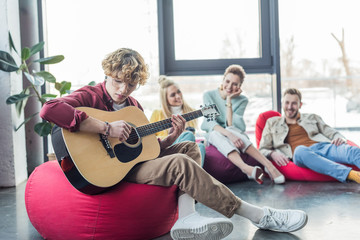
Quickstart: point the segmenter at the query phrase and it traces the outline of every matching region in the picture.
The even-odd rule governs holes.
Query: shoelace
[[[270,208],[269,210],[269,214],[264,216],[265,218],[266,223],[274,222],[275,225],[280,227],[284,225],[288,220],[288,214],[285,213],[280,211],[272,211]]]

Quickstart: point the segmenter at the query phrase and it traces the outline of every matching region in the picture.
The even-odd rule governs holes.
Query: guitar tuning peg
[[[211,119],[209,118],[207,119],[208,123]]]
[[[204,106],[200,105],[200,109],[201,108]]]

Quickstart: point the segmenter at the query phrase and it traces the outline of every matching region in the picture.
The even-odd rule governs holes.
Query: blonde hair
[[[102,67],[104,71],[105,75],[109,76],[113,78],[120,78],[126,82],[129,83],[144,85],[149,77],[148,67],[145,63],[144,59],[139,53],[134,50],[126,48],[121,48],[109,54],[108,54],[102,62]]]
[[[161,75],[158,80],[158,82],[160,86],[160,98],[162,110],[165,117],[166,118],[170,118],[172,115],[171,108],[170,110],[170,105],[167,99],[167,91],[168,87],[173,86],[173,85],[180,89],[178,85],[171,79],[164,75]],[[186,101],[183,98],[183,104],[181,108],[183,113],[187,113],[195,110],[189,105],[188,105]],[[197,119],[187,122],[186,126],[190,126],[196,128],[197,128]]]
[[[235,75],[239,76],[240,80],[240,83],[241,85],[244,81],[246,74],[242,66],[235,64],[228,66],[225,71],[224,73],[223,80],[227,74],[231,73]]]

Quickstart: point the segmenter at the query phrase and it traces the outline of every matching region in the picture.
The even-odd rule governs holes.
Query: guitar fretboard
[[[142,137],[150,135],[172,127],[171,120],[171,118],[169,118],[158,122],[152,123],[145,125],[137,127],[136,130],[140,137]],[[201,110],[197,110],[192,112],[191,112],[181,115],[186,121],[190,121],[202,116],[203,116],[203,114]]]

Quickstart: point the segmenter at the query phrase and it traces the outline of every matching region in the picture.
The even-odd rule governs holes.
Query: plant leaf
[[[33,84],[35,83],[35,78],[30,74],[26,72],[24,72],[24,74],[29,81]]]
[[[15,103],[15,107],[18,117],[20,117],[27,103],[28,98],[25,98]],[[29,88],[27,88],[23,90],[20,94],[25,94],[30,96],[28,97],[32,96],[28,94],[30,94],[30,92]]]
[[[23,100],[25,101],[20,101],[15,103],[15,107],[18,118],[19,116],[20,118],[21,114],[23,111],[26,105],[27,101],[27,99]]]
[[[57,95],[55,94],[43,94],[41,97],[45,99],[53,99],[57,97]]]
[[[60,62],[65,59],[63,55],[57,55],[55,56],[44,58],[39,59],[34,61],[34,62],[38,62],[44,64],[55,64]]]
[[[45,71],[39,71],[41,72],[36,72],[35,75],[37,75],[41,77],[46,81],[51,83],[55,83],[56,82],[56,78],[49,72]]]
[[[19,69],[16,64],[16,63],[13,58],[9,53],[0,50],[0,70],[7,72],[13,72],[18,70]]]
[[[10,30],[8,34],[9,38],[10,48],[13,49],[17,54],[17,51],[13,42],[13,40],[10,32]]]
[[[21,55],[21,59],[24,61],[27,61],[25,60],[29,59],[30,55],[30,49],[27,47],[26,47],[22,49]]]
[[[96,84],[96,82],[94,81],[92,81],[87,84],[90,86],[95,86]]]
[[[57,82],[55,84],[55,89],[59,91],[61,88],[62,87],[61,83]]]
[[[27,118],[16,128],[15,127],[15,131],[16,131],[21,128],[21,126],[25,124],[30,121],[33,117],[39,113],[40,112],[37,112]]]
[[[6,103],[6,104],[10,105],[8,104],[13,104],[24,100],[28,98],[30,95],[31,97],[31,95],[24,93],[19,93],[21,94],[16,94],[11,96],[7,98]]]
[[[34,74],[33,76],[35,80],[35,81],[34,85],[37,86],[41,86],[45,83],[45,79],[41,76]]]
[[[32,84],[36,86],[40,86],[44,84],[45,82],[44,78],[41,76],[36,75],[36,73],[32,74],[30,74],[26,72],[24,72],[24,74],[26,77]]]
[[[44,98],[41,97],[37,99],[42,103],[40,104],[44,105],[47,100]]]
[[[30,56],[31,56],[37,53],[43,49],[45,42],[41,41],[43,42],[40,42],[32,47],[31,46],[30,52]]]
[[[50,134],[53,126],[52,125],[51,123],[47,122],[39,122],[41,123],[37,123],[34,127],[34,130],[38,135],[42,136],[46,136]]]
[[[61,83],[61,87],[57,90],[59,90],[61,96],[62,95],[68,93],[68,92],[71,88],[71,82],[63,81]]]
[[[18,70],[23,71],[25,68],[26,70],[26,65],[25,64],[21,64]]]

